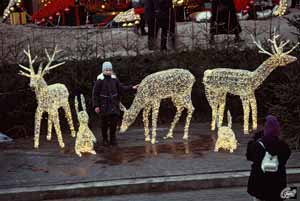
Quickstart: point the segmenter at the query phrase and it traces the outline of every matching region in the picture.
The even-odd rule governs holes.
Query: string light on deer
[[[211,129],[215,131],[216,119],[216,115],[219,114],[219,125],[222,125],[227,93],[239,96],[242,101],[244,116],[244,133],[249,134],[249,120],[250,106],[252,112],[253,130],[257,130],[257,105],[255,95],[255,91],[271,73],[275,69],[280,66],[284,66],[297,60],[295,56],[288,55],[298,46],[298,42],[291,50],[283,53],[283,49],[290,41],[281,41],[278,47],[277,40],[279,35],[274,34],[273,38],[268,40],[272,46],[272,52],[266,51],[262,46],[260,41],[256,42],[252,36],[255,45],[260,49],[260,53],[269,55],[270,57],[265,61],[253,72],[247,70],[237,69],[223,68],[209,69],[204,72],[203,83],[205,87],[205,91],[206,97],[212,110],[212,118]]]
[[[75,153],[79,156],[81,157],[83,155],[80,153],[87,153],[96,154],[95,150],[94,149],[94,143],[96,143],[96,139],[93,133],[89,127],[88,124],[89,120],[89,116],[87,112],[86,107],[85,100],[83,95],[80,95],[81,99],[82,111],[79,111],[78,99],[80,98],[75,99],[75,107],[77,115],[79,122],[79,131],[78,129],[75,145]]]
[[[130,9],[129,10],[124,12],[120,12],[114,19],[115,22],[120,23],[125,23],[125,24],[129,22],[141,21],[140,20],[140,16],[134,12],[134,8]]]
[[[3,18],[5,19],[9,16],[12,11],[14,11],[14,6],[18,6],[18,8],[21,4],[21,0],[10,0],[8,4],[3,13]]]
[[[220,126],[218,123],[218,130],[217,137],[218,137],[216,142],[214,151],[217,152],[218,152],[220,148],[225,149],[223,150],[228,150],[232,153],[233,151],[237,149],[237,145],[238,143],[236,139],[234,131],[232,129],[232,118],[229,110],[227,113],[228,122],[228,126]]]
[[[276,16],[281,16],[285,15],[286,11],[287,13],[288,5],[288,1],[286,0],[280,0],[278,8],[274,11],[273,15]]]
[[[187,111],[186,124],[185,124],[183,140],[188,140],[188,131],[190,123],[194,109],[191,99],[191,95],[192,87],[195,81],[195,77],[187,70],[181,69],[171,69],[169,70],[162,71],[149,75],[143,79],[138,88],[137,93],[131,106],[128,110],[121,104],[120,106],[122,111],[124,111],[122,122],[120,130],[121,133],[125,132],[128,128],[135,120],[140,111],[143,109],[143,118],[145,134],[145,141],[154,144],[156,143],[156,135],[157,121],[160,105],[161,99],[171,98],[177,110],[176,114],[170,128],[169,132],[165,138],[173,138],[173,130],[181,115],[182,112],[186,107]],[[152,109],[152,139],[150,138],[149,131],[149,114]]]
[[[60,66],[64,64],[65,62],[60,63],[52,65],[56,54],[60,52],[56,46],[51,57],[45,48],[45,52],[48,59],[48,62],[44,68],[42,61],[39,66],[38,72],[36,75],[33,65],[38,57],[32,58],[29,46],[28,51],[24,50],[25,55],[28,57],[29,63],[29,67],[26,67],[20,64],[19,63],[20,69],[19,74],[26,77],[30,78],[30,87],[34,89],[36,96],[38,106],[37,107],[35,115],[34,143],[34,148],[38,148],[39,146],[40,127],[42,116],[44,112],[48,113],[48,129],[47,140],[51,140],[52,128],[53,124],[56,131],[57,136],[60,147],[64,148],[64,144],[60,127],[59,116],[58,109],[62,107],[64,109],[67,120],[70,127],[72,137],[75,137],[75,131],[68,99],[69,98],[69,94],[68,90],[65,85],[59,83],[48,85],[47,84],[43,77],[47,73],[51,70]]]

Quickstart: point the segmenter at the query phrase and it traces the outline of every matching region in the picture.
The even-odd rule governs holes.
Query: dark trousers
[[[102,134],[103,140],[104,142],[108,142],[108,130],[109,128],[110,138],[110,142],[111,144],[115,144],[116,142],[116,129],[118,121],[118,115],[114,114],[110,114],[108,115],[104,114],[101,116],[102,124]]]
[[[296,6],[297,3],[298,5],[299,1],[300,0],[292,0],[292,3],[291,8],[295,8]]]
[[[145,32],[145,21],[144,14],[140,14],[140,19],[141,17],[140,24],[141,34],[144,34]]]
[[[162,19],[159,21],[159,25],[161,29],[161,45],[160,49],[163,50],[167,50],[167,45],[168,35],[169,33],[169,37],[172,43],[173,49],[175,46],[175,22],[172,16],[169,22],[169,19]]]
[[[152,50],[155,48],[155,41],[157,37],[158,27],[157,19],[154,16],[153,18],[147,19],[148,31],[148,47],[151,51]]]

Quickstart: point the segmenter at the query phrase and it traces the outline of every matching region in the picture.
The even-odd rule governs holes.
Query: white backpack
[[[267,151],[264,145],[261,141],[258,140],[258,141],[262,146],[265,150],[265,154],[261,164],[261,168],[264,173],[267,172],[276,172],[278,171],[278,167],[279,163],[277,155],[273,156]]]

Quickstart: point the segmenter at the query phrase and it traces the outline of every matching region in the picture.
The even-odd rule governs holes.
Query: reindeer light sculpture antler
[[[42,116],[44,112],[48,113],[48,129],[47,140],[51,140],[52,126],[54,125],[60,147],[64,148],[64,144],[60,127],[58,108],[63,108],[70,127],[72,137],[75,137],[75,133],[68,97],[69,99],[69,94],[68,90],[65,85],[59,83],[48,85],[47,84],[43,77],[46,73],[55,68],[64,64],[64,62],[59,63],[54,65],[51,64],[55,60],[55,56],[59,51],[56,46],[51,57],[46,48],[45,50],[48,60],[47,65],[43,69],[43,63],[40,63],[37,75],[34,70],[34,64],[37,58],[32,59],[30,48],[28,45],[28,50],[24,50],[25,55],[28,57],[29,67],[19,64],[20,68],[19,74],[26,77],[30,78],[30,87],[34,89],[36,96],[38,106],[37,107],[35,115],[34,147],[38,149],[39,145],[40,127]]]
[[[273,38],[268,40],[271,44],[272,53],[264,49],[260,41],[255,41],[253,37],[254,43],[259,49],[260,53],[269,55],[270,57],[265,61],[253,72],[241,69],[219,68],[206,70],[204,73],[203,82],[205,89],[206,96],[212,110],[212,118],[211,129],[215,131],[216,119],[217,114],[219,114],[219,119],[218,119],[220,126],[222,125],[227,93],[240,96],[243,105],[244,119],[244,133],[249,134],[249,130],[248,126],[250,109],[251,106],[252,113],[253,129],[257,130],[257,105],[255,95],[255,91],[271,73],[275,69],[280,66],[284,66],[297,60],[295,56],[288,55],[299,45],[297,44],[287,52],[282,51],[289,41],[281,41],[278,47],[277,40],[280,35],[274,34]]]

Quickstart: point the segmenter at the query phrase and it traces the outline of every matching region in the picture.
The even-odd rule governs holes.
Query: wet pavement
[[[167,133],[168,127],[159,127],[157,138],[159,142],[155,146],[144,142],[143,128],[135,128],[131,129],[126,133],[118,136],[118,146],[114,147],[104,147],[99,144],[96,148],[97,155],[90,155],[86,154],[81,158],[74,153],[74,139],[67,134],[64,135],[66,147],[63,151],[60,149],[55,138],[51,142],[47,142],[45,134],[40,137],[40,148],[37,150],[33,149],[33,139],[17,139],[14,144],[4,145],[0,145],[0,162],[1,166],[0,171],[0,189],[11,187],[27,187],[31,186],[95,181],[103,181],[132,178],[193,174],[249,170],[251,163],[245,159],[246,144],[250,140],[251,136],[242,134],[242,130],[240,125],[234,125],[234,129],[239,143],[238,148],[235,152],[231,154],[225,151],[214,152],[214,143],[216,139],[216,133],[209,130],[209,124],[194,124],[190,131],[190,138],[188,142],[182,142],[183,129],[182,125],[178,126],[174,134],[175,139],[169,140],[162,140]],[[288,167],[300,167],[300,152],[293,152],[291,157],[288,163]],[[99,129],[96,129],[96,136],[100,142]]]

